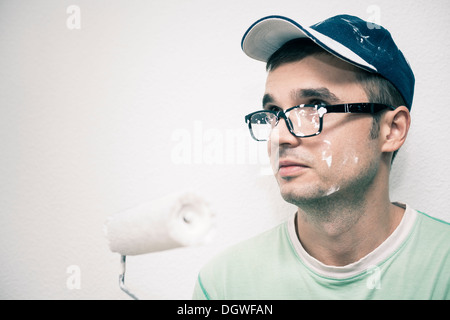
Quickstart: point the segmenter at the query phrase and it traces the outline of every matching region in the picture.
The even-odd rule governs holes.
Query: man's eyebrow
[[[334,93],[330,92],[327,88],[323,87],[319,88],[310,88],[304,89],[292,90],[291,93],[292,98],[296,99],[309,98],[315,98],[320,99],[325,101],[323,102],[336,103],[341,101]]]
[[[274,100],[273,96],[269,94],[265,94],[263,97],[262,102],[262,106],[265,107],[266,105],[266,104],[274,102]]]
[[[324,87],[319,88],[295,89],[291,91],[291,97],[295,100],[310,98],[314,98],[319,99],[331,104],[336,104],[342,101],[333,93],[329,89]],[[275,98],[271,94],[267,93],[263,96],[262,102],[262,106],[265,107],[266,105],[275,101]]]

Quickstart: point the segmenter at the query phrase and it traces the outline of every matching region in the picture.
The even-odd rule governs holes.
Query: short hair
[[[396,107],[405,105],[403,97],[390,81],[378,74],[359,69],[355,74],[357,80],[362,86],[370,102],[384,104]],[[299,61],[311,55],[324,54],[333,55],[319,46],[308,38],[297,38],[287,42],[271,55],[266,64],[266,70],[270,72],[282,65],[287,63]],[[381,113],[373,114],[373,121],[370,136],[373,140],[379,137]],[[392,162],[398,151],[393,152]]]

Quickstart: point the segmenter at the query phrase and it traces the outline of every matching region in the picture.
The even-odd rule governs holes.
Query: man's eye
[[[314,100],[312,100],[311,99],[310,104],[322,106],[326,106],[329,104],[325,102],[325,101],[317,99]]]
[[[270,106],[266,109],[270,111],[275,111],[277,112],[281,110],[282,109],[276,106]]]

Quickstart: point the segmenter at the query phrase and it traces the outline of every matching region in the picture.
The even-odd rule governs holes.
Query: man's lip
[[[309,168],[309,166],[301,162],[285,159],[279,161],[278,173],[281,178],[287,178],[296,176],[300,175],[305,172],[305,170]]]
[[[278,167],[279,169],[283,167],[288,167],[295,166],[308,168],[309,166],[303,163],[289,160],[280,160],[279,163]]]

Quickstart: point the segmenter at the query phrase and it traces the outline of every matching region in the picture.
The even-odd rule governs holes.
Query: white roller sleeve
[[[171,249],[179,247],[197,245],[202,243],[207,237],[210,232],[213,221],[213,216],[206,202],[195,194],[189,193],[168,196],[154,201],[148,202],[115,215],[108,218],[105,224],[105,233],[108,240],[111,251],[119,253],[123,255],[136,255]]]

